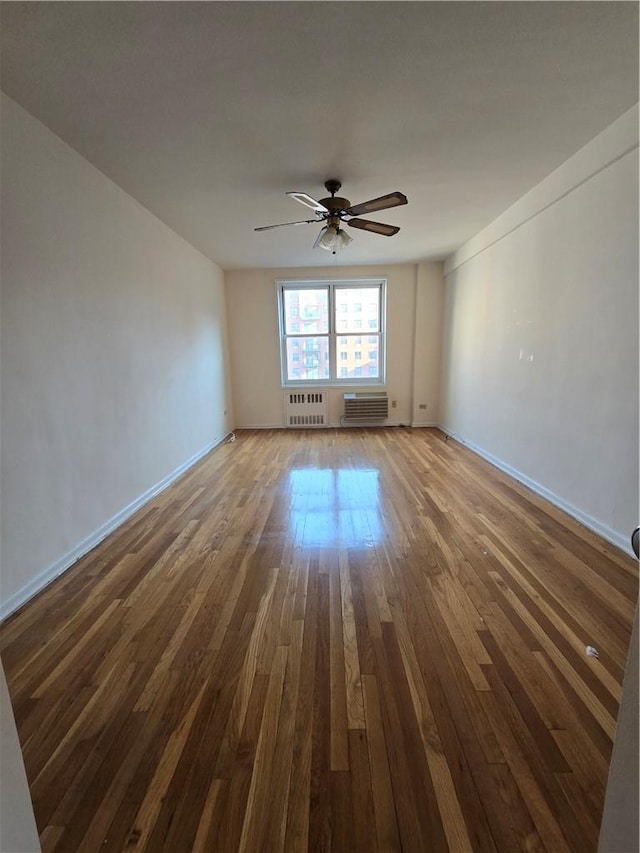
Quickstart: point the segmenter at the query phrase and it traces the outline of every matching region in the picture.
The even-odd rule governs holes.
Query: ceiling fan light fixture
[[[352,240],[353,238],[350,237],[344,229],[338,229],[336,237],[337,244],[337,248],[346,248]]]
[[[329,225],[322,229],[320,238],[318,242],[319,247],[327,251],[334,251],[336,247],[337,237],[337,228],[333,225]]]
[[[322,229],[316,244],[320,248],[335,253],[338,249],[345,248],[353,239],[343,230],[334,225],[328,225]]]
[[[333,226],[324,226],[321,230],[318,240],[316,242],[316,246],[330,252],[333,250],[336,238],[336,233],[337,229]]]

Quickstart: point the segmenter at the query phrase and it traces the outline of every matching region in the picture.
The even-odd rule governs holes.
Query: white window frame
[[[381,386],[386,385],[386,304],[387,278],[356,279],[276,280],[276,289],[281,375],[282,387]],[[286,342],[289,337],[310,337],[301,333],[285,335],[284,302],[284,294],[285,290],[320,289],[327,288],[329,296],[328,332],[316,333],[314,337],[327,337],[329,342],[329,354],[330,376],[325,379],[292,379],[287,376]],[[335,329],[336,308],[339,303],[339,291],[343,289],[357,288],[377,286],[379,303],[379,333],[373,333],[368,329],[360,329],[349,332]],[[339,376],[340,366],[337,360],[336,340],[341,337],[362,336],[364,332],[367,337],[377,335],[379,339],[378,378],[352,377],[347,378]]]

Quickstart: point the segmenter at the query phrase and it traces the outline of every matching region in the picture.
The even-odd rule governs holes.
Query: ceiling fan
[[[334,195],[341,187],[341,181],[330,178],[324,185],[330,196],[319,201],[303,192],[290,191],[285,194],[315,211],[315,218],[254,228],[255,231],[263,231],[285,226],[321,222],[326,223],[321,230],[314,244],[314,248],[319,247],[335,254],[338,248],[344,248],[353,240],[340,225],[344,224],[384,236],[392,236],[398,233],[399,227],[359,218],[359,214],[369,214],[397,206],[407,204],[407,196],[397,191],[353,206],[348,199]]]

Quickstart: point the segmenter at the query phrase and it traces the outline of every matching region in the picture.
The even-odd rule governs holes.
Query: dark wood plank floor
[[[240,431],[235,442],[221,446],[0,627],[0,642],[44,851],[378,851],[595,851],[638,584],[637,564],[532,493],[435,430]],[[587,643],[599,649],[599,658],[585,656]]]

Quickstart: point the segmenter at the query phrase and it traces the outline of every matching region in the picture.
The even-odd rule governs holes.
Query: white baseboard
[[[224,441],[230,433],[210,443],[117,513],[73,548],[55,561],[18,591],[0,603],[0,622],[6,618],[65,571],[97,545],[138,510],[166,488],[213,449]]]
[[[385,422],[357,422],[349,423],[331,422],[325,425],[320,426],[302,425],[289,427],[282,423],[278,424],[270,424],[244,425],[234,428],[237,430],[259,430],[282,429],[296,430],[315,429],[333,429],[357,427],[359,426],[366,427],[378,427],[376,426],[388,427],[409,426],[409,423],[404,423],[393,421],[387,421]],[[428,425],[438,426],[435,423]]]
[[[622,534],[571,504],[542,485],[498,458],[443,425],[438,426],[446,434],[478,455],[500,470],[517,480],[594,532],[629,555],[635,558],[630,543],[630,538]]]
[[[379,426],[386,427],[390,427],[409,426],[409,423],[403,423],[394,421],[378,422],[355,422],[349,423],[331,422],[321,426],[302,425],[289,427],[282,423],[267,425],[263,424],[253,425],[245,425],[236,427],[236,431],[241,429],[254,430],[285,429],[293,430],[318,429],[330,429],[349,428],[361,426],[362,427],[375,427]],[[438,426],[435,423],[427,425]]]
[[[237,426],[235,430],[244,430],[293,429],[324,429],[350,428],[359,426],[366,427],[414,427],[418,428],[425,427],[439,427],[438,423],[434,421],[424,422],[410,422],[391,421],[387,420],[384,422],[356,422],[350,423],[332,422],[320,427],[310,426],[300,426],[288,427],[282,423],[276,424],[261,424]]]
[[[245,424],[236,426],[234,430],[256,430],[279,429],[284,429],[285,427],[284,422],[269,424]]]

